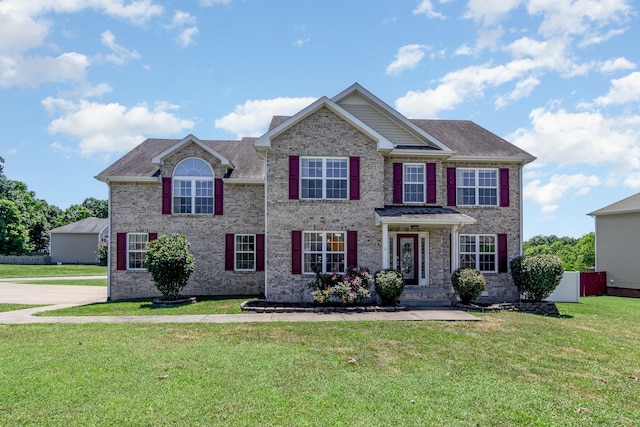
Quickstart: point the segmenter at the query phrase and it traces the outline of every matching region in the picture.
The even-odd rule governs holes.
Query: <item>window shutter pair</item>
[[[499,168],[499,191],[500,207],[508,207],[510,203],[509,198],[509,168]],[[447,170],[447,206],[456,206],[456,167],[449,167]]]
[[[116,266],[117,270],[127,270],[127,233],[117,233],[116,238]],[[159,233],[148,233],[148,238],[149,242],[157,239]]]
[[[436,177],[436,163],[426,163],[425,175],[426,197],[426,204],[435,204],[437,199],[436,192],[437,192]],[[393,163],[393,204],[403,204],[403,163]]]
[[[162,214],[172,214],[172,177],[162,177]],[[214,181],[214,215],[223,215],[224,184],[222,178],[216,178]]]
[[[225,270],[230,271],[235,270],[235,234],[225,234]],[[256,271],[264,271],[265,267],[265,234],[256,234],[255,244],[256,256]]]
[[[298,230],[293,230],[291,233],[291,246],[292,250],[291,255],[291,274],[302,274],[302,231]],[[353,230],[349,230],[346,234],[347,241],[346,244],[346,267],[357,266],[358,264],[358,254],[357,231]]]
[[[360,200],[360,157],[349,157],[349,200]],[[300,192],[299,186],[300,182],[300,161],[299,156],[289,156],[289,199],[298,201]]]

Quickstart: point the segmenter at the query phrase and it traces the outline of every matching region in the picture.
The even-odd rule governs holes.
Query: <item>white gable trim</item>
[[[347,111],[330,99],[324,96],[294,115],[259,138],[254,142],[254,146],[257,151],[262,152],[267,151],[271,149],[271,140],[312,114],[322,108],[327,108],[376,141],[378,145],[377,148],[380,151],[390,151],[395,147],[393,143]]]
[[[405,127],[410,132],[416,135],[421,139],[425,139],[444,151],[452,152],[452,150],[432,135],[420,128],[404,116],[367,90],[358,83],[355,83],[331,99],[337,104],[355,94],[359,95],[375,106],[377,108],[395,119]]]
[[[160,165],[164,163],[164,159],[170,155],[176,152],[185,146],[190,143],[194,143],[207,152],[220,160],[221,164],[230,168],[234,168],[233,164],[224,156],[204,143],[194,135],[190,134],[178,142],[152,158],[152,163]]]

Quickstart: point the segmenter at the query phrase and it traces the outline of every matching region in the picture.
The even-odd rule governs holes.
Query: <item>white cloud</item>
[[[131,59],[140,59],[140,55],[136,50],[131,51],[116,43],[115,37],[111,31],[107,30],[101,34],[101,40],[103,45],[111,50],[112,54],[104,55],[103,59],[109,62],[118,65],[122,65],[126,63]]]
[[[19,86],[29,86],[33,87],[48,82],[60,82],[72,80],[81,80],[86,75],[86,71],[89,66],[89,59],[84,55],[73,52],[64,53],[56,57],[44,56],[37,56],[24,58],[20,56],[12,57],[0,57],[0,87]]]
[[[163,102],[157,102],[152,109],[144,103],[131,107],[127,107],[117,103],[100,103],[85,101],[76,102],[57,98],[47,97],[42,102],[46,110],[52,113],[60,113],[60,117],[53,120],[49,125],[48,130],[53,134],[67,134],[80,140],[77,152],[83,156],[98,154],[106,155],[123,152],[131,149],[145,139],[145,134],[171,135],[180,133],[193,127],[193,121],[180,118],[173,112],[178,106]]]
[[[480,22],[485,26],[494,25],[507,14],[511,11],[519,7],[523,0],[504,0],[498,1],[476,0],[469,0],[464,17],[470,19]]]
[[[611,86],[608,93],[605,96],[599,97],[594,101],[596,105],[602,106],[606,106],[620,104],[626,104],[632,102],[640,101],[640,72],[634,72],[622,78],[611,80]]]
[[[506,95],[500,96],[496,99],[495,104],[497,109],[503,108],[510,103],[519,99],[524,98],[529,96],[535,88],[540,84],[540,80],[534,77],[528,77],[518,82],[515,87],[513,91]]]
[[[601,63],[599,70],[604,73],[608,73],[618,71],[635,69],[636,65],[623,57],[619,57],[614,59],[608,60]]]
[[[596,33],[589,33],[585,35],[583,40],[580,44],[580,47],[586,47],[591,45],[598,44],[602,43],[616,36],[623,34],[627,29],[613,29],[608,31],[608,32],[604,34]]]
[[[167,30],[171,31],[175,30],[177,34],[175,37],[175,42],[181,47],[185,48],[194,43],[195,38],[199,32],[199,28],[196,26],[197,20],[194,16],[187,12],[177,10],[174,13],[171,24],[164,26]]]
[[[543,213],[550,213],[558,209],[559,205],[558,203],[566,194],[571,192],[576,195],[584,195],[588,193],[592,187],[600,185],[601,181],[597,176],[593,175],[588,176],[581,173],[573,175],[554,175],[550,177],[547,183],[543,184],[540,179],[536,179],[526,184],[523,189],[523,197],[536,203],[542,206]]]
[[[421,14],[426,16],[430,18],[445,19],[447,18],[440,13],[435,11],[431,0],[421,0],[419,4],[414,8],[413,13],[415,15]]]
[[[624,184],[629,187],[634,188],[640,188],[640,171],[628,174],[624,180]]]
[[[180,28],[182,27],[196,24],[196,18],[188,12],[180,11],[179,10],[174,13],[171,24],[166,27],[169,29],[176,28]]]
[[[296,39],[293,44],[296,47],[301,47],[308,43],[310,41],[310,37],[305,37],[307,38],[300,39]]]
[[[308,97],[292,98],[281,97],[277,98],[262,100],[250,100],[241,105],[236,106],[234,112],[228,114],[220,118],[215,120],[215,127],[235,133],[239,139],[246,136],[259,136],[265,132],[271,120],[274,115],[293,115],[317,100],[316,98]]]
[[[400,47],[394,61],[386,67],[386,74],[398,75],[405,70],[414,69],[418,66],[420,62],[425,56],[425,50],[429,49],[429,46],[418,44],[411,44]]]
[[[186,47],[192,44],[194,41],[195,36],[199,33],[198,27],[194,27],[184,28],[176,38],[177,43],[182,47]]]

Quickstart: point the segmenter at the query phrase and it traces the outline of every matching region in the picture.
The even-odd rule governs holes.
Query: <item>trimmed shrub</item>
[[[387,269],[376,272],[374,276],[375,288],[376,293],[381,301],[382,305],[394,305],[403,292],[405,284],[405,280],[400,271],[393,269]]]
[[[559,284],[564,271],[562,261],[557,256],[549,254],[538,254],[536,255],[521,256],[511,260],[510,264],[511,274],[515,285],[525,300],[542,301],[548,297]]]
[[[371,276],[367,267],[349,267],[343,276],[335,272],[332,274],[323,274],[318,269],[314,269],[316,276],[314,281],[308,283],[307,286],[312,289],[312,297],[315,303],[324,304],[331,302],[337,302],[341,304],[354,304],[370,297],[369,284]]]
[[[452,274],[451,279],[455,291],[463,304],[468,304],[473,300],[477,299],[484,290],[486,283],[485,279],[482,273],[477,270],[470,268],[456,269]]]
[[[157,289],[161,292],[165,300],[176,300],[180,298],[180,292],[185,287],[190,276],[195,271],[195,262],[193,254],[190,251],[190,246],[185,235],[172,234],[171,236],[165,235],[160,236],[155,240],[148,243],[148,249],[144,263],[145,268],[151,273]]]

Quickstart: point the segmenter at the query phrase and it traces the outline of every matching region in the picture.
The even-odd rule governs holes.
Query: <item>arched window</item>
[[[214,210],[214,175],[211,166],[203,160],[198,158],[187,158],[179,163],[174,170],[173,177],[173,213],[180,213],[187,214],[191,213],[202,214],[213,214]]]

